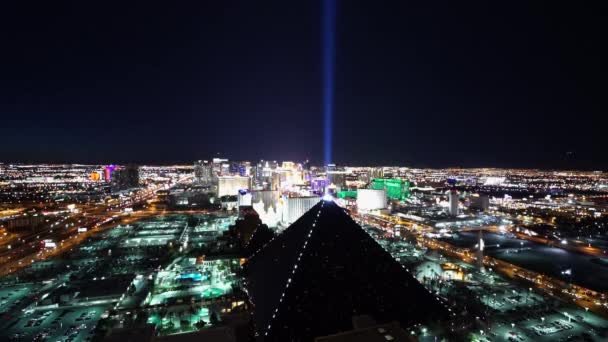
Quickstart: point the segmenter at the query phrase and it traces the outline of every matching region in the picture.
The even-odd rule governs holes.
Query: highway
[[[96,232],[111,228],[121,223],[128,223],[138,219],[158,214],[156,206],[147,204],[157,199],[153,189],[146,189],[120,201],[112,200],[102,204],[90,204],[80,205],[74,210],[60,214],[48,215],[48,221],[35,231],[18,234],[11,234],[11,238],[5,238],[0,243],[0,276],[11,273],[36,261],[40,261],[62,253],[71,249]],[[143,206],[144,210],[139,212],[129,213],[124,212],[125,207]],[[48,239],[56,243],[56,247],[45,248],[44,241]],[[86,232],[77,231],[82,227],[87,228]]]
[[[61,254],[74,248],[93,235],[120,225],[129,224],[150,217],[174,214],[203,214],[211,212],[207,210],[188,210],[174,211],[160,210],[155,204],[157,199],[153,192],[149,192],[148,195],[139,197],[134,200],[126,201],[119,205],[113,202],[105,205],[96,204],[83,206],[76,212],[70,214],[64,218],[51,221],[40,230],[22,235],[17,243],[9,249],[5,245],[0,254],[0,276],[12,273],[34,262],[44,260]],[[56,248],[44,248],[43,243],[44,239],[51,239],[56,242]],[[126,207],[134,207],[139,205],[143,209],[127,213],[122,210]],[[87,227],[87,232],[78,232],[79,227]]]

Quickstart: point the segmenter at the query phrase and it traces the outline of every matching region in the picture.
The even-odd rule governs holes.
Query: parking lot
[[[9,286],[0,288],[0,314],[4,314],[10,311],[14,306],[19,304],[21,300],[25,297],[34,289],[40,287],[33,284],[19,284],[21,285]]]
[[[608,320],[573,304],[564,302],[550,296],[536,287],[522,284],[497,273],[490,268],[478,270],[476,266],[442,254],[437,251],[429,250],[402,240],[395,241],[388,238],[379,230],[364,226],[368,232],[388,251],[396,257],[425,287],[437,292],[453,304],[452,309],[456,312],[466,312],[463,317],[473,317],[458,321],[461,331],[469,331],[466,340],[490,342],[488,341],[608,341]],[[427,331],[425,338],[434,336],[432,331]]]
[[[0,341],[90,341],[97,332],[96,326],[102,317],[108,317],[107,323],[97,328],[130,326],[144,317],[159,328],[159,333],[165,335],[195,330],[205,325],[212,325],[211,304],[219,306],[232,304],[222,302],[227,294],[233,293],[233,286],[239,281],[234,273],[240,266],[238,258],[215,258],[195,253],[187,255],[189,242],[195,240],[204,245],[214,241],[236,218],[232,216],[200,215],[168,215],[120,226],[89,238],[80,245],[58,257],[35,263],[16,274],[5,278],[5,283],[0,288],[0,309],[6,312],[0,323]]]
[[[63,309],[41,311],[35,311],[29,314],[24,315],[6,330],[6,336],[15,341],[60,341],[71,342],[90,341],[93,335],[93,331],[98,321],[105,310],[109,308],[109,304],[105,306],[84,307],[80,308],[75,307]]]

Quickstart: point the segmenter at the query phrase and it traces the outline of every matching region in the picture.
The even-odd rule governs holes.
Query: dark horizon
[[[434,165],[418,163],[396,163],[392,162],[387,164],[373,163],[362,164],[352,163],[338,163],[337,167],[405,167],[415,169],[495,169],[557,171],[605,172],[608,172],[606,169],[588,168],[547,167],[504,166],[472,165],[468,166],[456,165]],[[214,156],[203,158],[196,158],[185,160],[179,160],[159,162],[151,161],[114,160],[82,162],[74,161],[0,161],[0,165],[46,165],[126,165],[147,166],[151,167],[160,166],[191,166],[198,160],[211,160]],[[219,156],[222,158],[226,158],[230,161],[249,161],[253,164],[261,160],[268,161],[278,161],[276,162],[289,161],[301,163],[307,159],[267,158],[254,159],[250,158],[237,159],[226,156]],[[314,167],[323,167],[322,163],[310,163]]]
[[[121,4],[118,8],[88,3],[5,4],[1,26],[5,34],[0,62],[0,113],[2,120],[0,163],[64,162],[87,163],[190,164],[193,160],[211,158],[218,152],[230,160],[311,160],[316,166],[324,162],[322,1],[258,3],[239,1],[231,3],[177,3],[155,2]],[[407,4],[398,0],[378,6],[365,2],[337,0],[336,17],[332,161],[339,165],[400,165],[416,167],[488,167],[575,170],[608,170],[602,117],[607,112],[606,91],[608,49],[604,43],[608,27],[605,4],[518,3],[461,3]]]

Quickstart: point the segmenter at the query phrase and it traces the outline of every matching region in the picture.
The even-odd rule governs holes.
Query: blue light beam
[[[332,139],[333,123],[333,108],[334,86],[335,39],[336,0],[321,0],[323,3],[322,37],[323,61],[323,104],[324,126],[324,165],[332,164],[332,148],[333,143]]]

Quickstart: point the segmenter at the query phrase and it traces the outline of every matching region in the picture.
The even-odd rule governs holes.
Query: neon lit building
[[[346,199],[347,198],[352,198],[356,199],[357,197],[357,189],[350,189],[348,190],[342,190],[337,192],[336,194],[338,198]]]
[[[222,176],[218,178],[218,192],[217,196],[220,197],[228,195],[232,196],[236,196],[241,189],[250,189],[250,177],[230,176]]]
[[[389,199],[398,200],[404,200],[410,197],[410,185],[409,181],[405,180],[397,179],[377,178],[373,178],[371,184],[371,189],[380,190],[385,189]]]
[[[112,174],[116,168],[116,166],[114,165],[109,165],[104,168],[104,179],[106,182],[110,182],[112,179]]]
[[[96,182],[101,180],[102,178],[102,173],[99,171],[95,171],[91,173],[89,177],[90,180]]]

